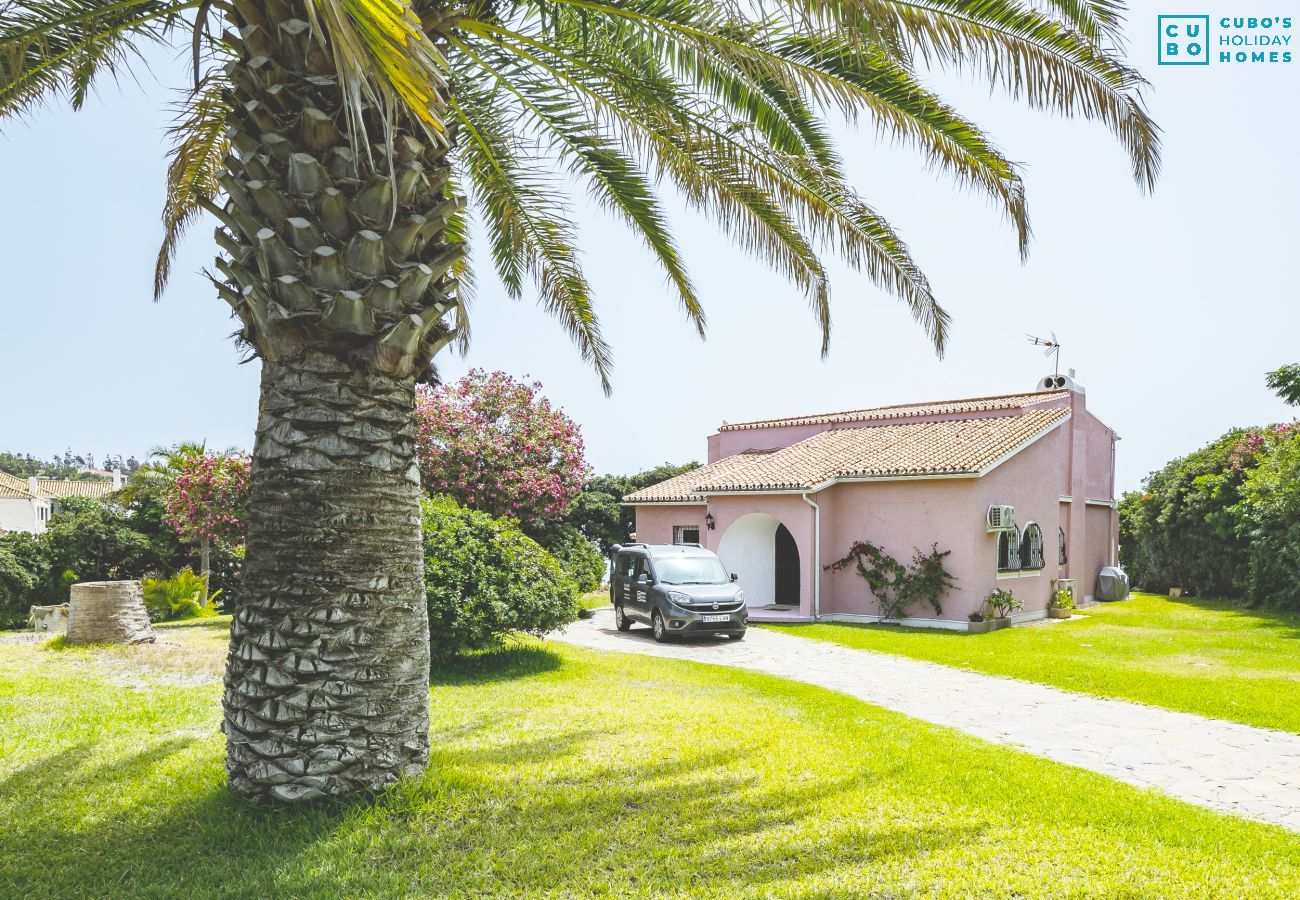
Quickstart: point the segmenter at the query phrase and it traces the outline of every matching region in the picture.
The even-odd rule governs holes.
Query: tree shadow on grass
[[[228,615],[213,617],[202,617],[158,623],[154,623],[156,630],[164,631],[199,629],[204,630],[229,630],[232,618]]]
[[[982,827],[831,818],[808,824],[830,804],[890,777],[888,772],[853,771],[794,784],[768,785],[733,763],[755,746],[736,744],[643,761],[632,774],[621,761],[604,761],[592,749],[600,730],[552,728],[541,736],[522,733],[486,748],[447,741],[435,754],[429,772],[378,797],[352,803],[293,809],[259,807],[231,795],[220,776],[217,742],[170,738],[99,765],[85,765],[87,747],[72,747],[18,770],[0,782],[0,810],[10,823],[0,837],[0,892],[5,896],[420,896],[660,894],[684,889],[727,896],[738,886],[761,896],[823,869],[862,869],[893,855],[923,855],[979,839]]]
[[[1258,624],[1276,636],[1300,640],[1300,612],[1293,612],[1278,610],[1248,608],[1240,601],[1211,598],[1185,597],[1165,598],[1170,603],[1189,607],[1200,610],[1225,614],[1235,618],[1246,619]]]
[[[563,657],[547,648],[531,644],[511,643],[488,651],[463,655],[444,660],[435,660],[431,669],[430,685],[465,685],[497,683],[526,678],[560,669],[565,663]]]

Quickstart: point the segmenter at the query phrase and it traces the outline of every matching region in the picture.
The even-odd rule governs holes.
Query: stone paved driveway
[[[605,609],[552,635],[554,639],[594,649],[690,660],[759,671],[835,690],[898,712],[1141,786],[1158,789],[1180,800],[1300,830],[1300,735],[1258,728],[1124,701],[1097,698],[1045,686],[753,628],[741,643],[714,638],[658,645],[643,626],[621,635],[614,627],[612,610]]]

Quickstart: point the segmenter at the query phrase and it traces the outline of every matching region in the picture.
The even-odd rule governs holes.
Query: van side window
[[[639,557],[637,560],[637,564],[635,572],[635,579],[639,579],[641,575],[651,576],[649,559],[645,557]]]
[[[637,557],[631,554],[625,554],[620,557],[619,564],[620,574],[624,577],[630,579],[634,579],[636,571]]]

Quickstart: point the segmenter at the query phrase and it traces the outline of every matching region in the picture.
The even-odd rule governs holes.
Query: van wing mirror
[[[645,573],[641,573],[637,579],[637,584],[649,584],[649,576]]]
[[[737,582],[739,577],[737,573],[730,573],[730,582]]]

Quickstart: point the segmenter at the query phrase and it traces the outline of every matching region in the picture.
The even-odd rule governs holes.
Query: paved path
[[[741,643],[716,638],[658,645],[644,626],[622,635],[614,627],[612,610],[606,609],[551,636],[559,640],[595,649],[691,660],[754,670],[828,688],[898,712],[1141,786],[1157,789],[1184,801],[1300,830],[1300,735],[1258,728],[1124,701],[1098,698],[1020,681],[754,628]]]

